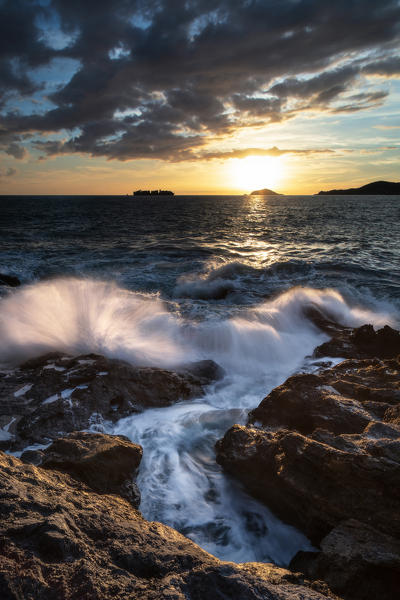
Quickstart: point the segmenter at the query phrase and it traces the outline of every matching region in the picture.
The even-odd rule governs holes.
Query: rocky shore
[[[303,576],[269,564],[254,563],[240,564],[221,562],[176,531],[159,523],[146,521],[137,509],[138,501],[129,491],[141,457],[141,448],[118,436],[78,433],[57,440],[38,456],[28,455],[24,458],[39,460],[40,466],[25,463],[0,451],[0,588],[2,600],[93,600],[138,598],[142,600],[231,599],[256,600],[266,598],[273,600],[322,600],[334,597],[323,583],[312,583]]]
[[[173,371],[137,366],[95,355],[79,356],[47,355],[0,373],[0,448],[21,458],[0,451],[0,598],[7,600],[119,599],[218,600],[322,600],[327,598],[393,600],[398,597],[400,574],[400,334],[387,326],[376,333],[370,325],[356,330],[338,327],[315,314],[309,316],[333,338],[315,350],[315,358],[328,356],[346,359],[333,367],[293,376],[271,392],[249,415],[247,426],[234,425],[217,444],[217,461],[252,494],[263,501],[284,520],[295,525],[310,537],[317,551],[297,553],[288,569],[262,563],[237,564],[222,562],[168,526],[146,521],[139,512],[140,491],[134,481],[142,458],[142,448],[123,437],[101,434],[102,425],[150,407],[167,405],[201,395],[207,385],[224,375],[213,361],[190,364]]]
[[[176,371],[147,367],[135,367],[121,360],[114,360],[93,354],[74,357],[57,354],[48,354],[24,363],[16,369],[3,370],[0,374],[0,449],[14,451],[22,449],[33,444],[46,444],[62,434],[102,425],[104,421],[115,422],[121,418],[148,408],[167,406],[178,401],[201,396],[204,392],[204,386],[221,377],[222,369],[212,361],[202,361],[185,365]]]
[[[242,482],[247,490],[268,505],[284,520],[295,525],[308,535],[320,551],[311,553],[298,553],[292,561],[291,568],[303,572],[308,578],[325,580],[334,592],[347,599],[368,599],[393,600],[399,596],[400,579],[400,334],[388,327],[376,332],[368,325],[356,330],[344,329],[337,331],[332,340],[316,349],[315,356],[353,356],[334,367],[310,374],[294,375],[274,390],[251,412],[246,426],[234,425],[217,444],[217,461],[231,474]]]

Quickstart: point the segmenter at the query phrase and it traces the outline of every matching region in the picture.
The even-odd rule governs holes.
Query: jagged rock
[[[258,406],[249,413],[249,424],[259,423],[264,426],[292,429],[305,434],[310,433],[317,428],[323,428],[335,433],[361,433],[370,422],[381,421],[393,421],[393,412],[389,410],[400,405],[400,386],[399,379],[400,365],[397,360],[387,360],[365,359],[356,361],[344,361],[335,367],[318,373],[294,375],[272,391]]]
[[[334,591],[349,599],[369,600],[375,598],[382,600],[392,600],[398,597],[400,578],[400,540],[384,534],[369,526],[354,520],[348,520],[332,530],[321,542],[321,553],[298,552],[290,567],[303,572],[312,579],[324,579]]]
[[[185,400],[203,395],[205,386],[220,373],[218,366],[211,361],[202,361],[199,365],[193,364],[177,372],[158,368],[133,366],[120,360],[114,360],[93,354],[75,357],[50,354],[28,361],[16,370],[4,373],[0,380],[0,434],[0,448],[14,450],[35,443],[45,443],[63,434],[88,428],[105,420],[114,422],[123,417],[150,407],[166,406],[181,400]]]
[[[0,542],[0,587],[2,600],[125,600],[130,597],[145,600],[230,600],[322,600],[334,596],[321,584],[310,584],[303,576],[269,565],[254,563],[239,565],[220,561],[174,530],[159,523],[148,522],[124,499],[116,495],[100,495],[68,474],[25,464],[13,457],[0,452],[0,495],[1,499]]]
[[[249,415],[248,426],[234,425],[217,444],[217,460],[228,472],[241,481],[249,492],[263,501],[284,520],[295,525],[308,535],[315,544],[322,543],[322,553],[308,554],[306,559],[293,560],[294,569],[303,568],[306,576],[324,578],[332,588],[350,600],[372,598],[393,598],[394,581],[398,574],[398,561],[390,565],[380,561],[381,541],[390,536],[396,549],[400,540],[400,364],[398,359],[370,359],[345,360],[333,368],[312,374],[295,375],[274,390]],[[357,532],[354,536],[351,557],[346,556],[346,544],[338,544],[341,524],[350,520],[358,520]],[[368,346],[369,328],[361,328],[357,344]],[[367,596],[369,581],[371,590],[383,588],[382,595]],[[359,573],[364,585],[356,589]],[[363,545],[363,557],[355,560]],[[385,328],[382,335],[393,337]],[[335,551],[329,549],[335,539]]]
[[[380,358],[393,358],[400,354],[400,332],[393,329],[387,325],[376,332],[371,324],[354,329],[337,327],[328,332],[326,328],[324,330],[333,336],[331,340],[317,347],[314,352],[316,358],[325,356],[356,359],[371,358],[375,357]]]
[[[137,509],[140,503],[140,493],[133,479],[138,469],[142,456],[142,448],[123,436],[114,436],[97,433],[75,432],[65,437],[56,439],[49,447],[39,454],[31,451],[24,452],[21,458],[25,463],[33,459],[33,463],[47,469],[53,469],[68,473],[73,477],[85,483],[98,493],[116,493],[128,499]]]
[[[374,450],[383,440],[365,442],[363,436],[342,435],[336,436],[323,430],[320,438],[318,429],[310,438],[284,429],[274,432],[236,425],[227,432],[217,446],[217,460],[226,469],[245,484],[246,489],[262,500],[284,520],[292,523],[304,531],[317,544],[332,528],[345,519],[356,518],[366,523],[373,522],[377,528],[400,537],[400,515],[398,511],[400,504],[400,445],[398,441],[388,440],[382,446],[391,452],[391,460],[385,450],[381,456]]]
[[[296,375],[274,390],[249,415],[249,424],[259,428],[234,426],[217,445],[217,461],[231,473],[243,481],[247,488],[272,507],[286,520],[294,523],[309,535],[314,541],[318,541],[343,519],[354,518],[368,522],[373,514],[375,526],[389,533],[396,532],[400,536],[400,516],[393,510],[400,507],[400,429],[392,410],[400,406],[400,363],[396,360],[365,359],[361,361],[345,361],[333,368],[316,374]],[[380,507],[379,514],[375,514],[376,505]]]

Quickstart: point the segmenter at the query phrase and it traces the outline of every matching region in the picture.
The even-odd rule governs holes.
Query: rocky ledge
[[[25,463],[0,451],[0,590],[2,600],[125,600],[130,597],[145,600],[262,600],[324,600],[335,597],[325,584],[308,581],[304,576],[269,564],[251,563],[239,565],[220,561],[174,530],[159,523],[146,521],[126,494],[125,482],[132,479],[142,455],[139,447],[122,438],[97,434],[73,434],[55,442],[40,455],[27,454],[24,459],[40,460],[40,467]]]
[[[242,481],[248,491],[263,501],[286,521],[295,525],[308,535],[320,551],[311,553],[298,553],[290,565],[293,569],[300,570],[309,578],[325,579],[333,591],[349,600],[378,598],[382,600],[393,600],[398,597],[400,586],[400,362],[400,333],[386,327],[376,333],[370,325],[354,330],[334,331],[333,339],[316,350],[315,356],[357,356],[333,367],[311,374],[295,375],[270,393],[257,408],[250,412],[247,426],[234,425],[217,444],[217,461],[232,475]]]
[[[114,360],[93,354],[75,357],[51,354],[26,362],[16,369],[0,371],[0,449],[16,451],[33,444],[46,444],[63,434],[90,428],[106,421],[114,422],[121,418],[150,407],[166,406],[181,400],[186,400],[203,395],[205,386],[222,376],[222,369],[212,361],[203,361],[186,365],[174,371],[157,368],[133,366],[120,360]]]

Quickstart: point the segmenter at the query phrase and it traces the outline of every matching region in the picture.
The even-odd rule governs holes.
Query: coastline
[[[144,406],[154,405],[168,377],[174,381],[170,402],[180,400],[183,389],[196,396],[203,386],[222,374],[211,364],[188,367],[180,375],[149,368],[143,381],[143,371],[93,355],[75,358],[55,355],[34,359],[0,380],[10,402],[2,402],[3,417],[13,421],[1,446],[18,447],[54,440],[50,448],[24,451],[21,461],[1,453],[1,478],[5,477],[5,503],[14,498],[9,514],[15,525],[4,534],[8,549],[1,560],[3,586],[17,594],[17,590],[42,589],[35,598],[50,597],[60,576],[68,583],[64,598],[78,598],[70,587],[78,556],[86,568],[79,576],[82,585],[91,587],[94,597],[111,598],[114,585],[121,586],[121,593],[141,589],[146,598],[169,597],[161,592],[170,576],[175,578],[177,599],[185,588],[195,592],[192,567],[188,571],[177,543],[201,580],[202,594],[212,594],[216,573],[223,589],[231,585],[231,598],[256,598],[256,587],[276,598],[298,598],[322,598],[367,599],[371,590],[382,599],[392,598],[400,564],[392,560],[400,541],[400,527],[397,532],[396,495],[376,498],[374,471],[358,480],[356,473],[372,462],[387,493],[395,494],[392,478],[399,476],[400,460],[396,441],[400,434],[399,411],[400,405],[399,372],[400,334],[387,327],[376,332],[368,325],[355,330],[327,322],[317,313],[311,316],[332,338],[313,352],[322,362],[316,373],[292,376],[250,412],[248,426],[234,426],[217,445],[217,460],[254,493],[307,533],[320,550],[298,553],[287,570],[268,564],[225,565],[167,526],[157,525],[156,536],[137,510],[140,491],[127,484],[137,471],[142,449],[118,437],[99,434],[79,434],[74,428],[89,427],[95,405],[100,409],[99,379],[103,390],[103,419],[117,418],[144,408],[129,403],[135,392],[124,383],[136,379],[141,386]],[[81,520],[89,509],[94,528],[106,528],[114,540],[112,548],[130,534],[131,541],[120,556],[120,575],[111,575],[116,554],[101,555],[102,572],[107,574],[107,586],[100,592],[100,581],[92,566],[99,559],[100,548],[81,545],[89,533]],[[107,490],[107,474],[99,481],[97,466],[92,467],[80,448],[105,469],[104,444],[118,454],[125,451],[120,444],[127,444],[126,468],[118,477],[118,486]],[[70,528],[39,524],[59,522],[66,510],[82,535],[81,542]],[[60,387],[65,377],[78,386],[68,394],[53,393],[44,404],[39,399]],[[29,480],[31,498],[47,489],[48,498],[39,510],[31,505],[25,482]],[[85,494],[85,505],[77,512],[68,508],[72,493]],[[323,357],[337,354],[347,360],[328,369]],[[166,548],[173,560],[159,572]],[[49,575],[45,584],[39,584],[38,575],[45,568]],[[123,392],[127,399],[113,405],[112,398]],[[115,527],[123,511],[125,523],[123,531]],[[22,585],[18,573],[22,565],[28,574]],[[111,518],[106,526],[99,512],[107,510]],[[32,395],[38,398],[35,406],[23,399]],[[26,529],[24,522],[28,515],[34,529]],[[274,461],[285,456],[282,468]],[[343,492],[353,497],[338,501]],[[379,501],[379,522],[374,509]],[[158,577],[156,590],[150,581]],[[388,452],[393,468],[387,467]],[[18,433],[19,443],[10,439]],[[101,431],[100,414],[96,426]],[[49,521],[44,509],[53,515]],[[13,562],[18,554],[19,567]],[[36,559],[28,559],[33,550]],[[142,565],[147,564],[145,577]],[[381,412],[377,419],[377,404]]]

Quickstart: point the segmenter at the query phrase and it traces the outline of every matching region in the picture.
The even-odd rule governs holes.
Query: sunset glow
[[[400,526],[399,476],[400,472],[400,160],[400,0],[0,0],[0,538],[0,600],[261,600],[399,600]]]
[[[281,183],[284,176],[284,170],[283,159],[275,157],[263,156],[249,156],[242,159],[235,159],[230,161],[229,168],[231,177],[232,177],[234,186],[243,191],[250,191],[261,188],[266,188],[273,189]]]
[[[182,3],[182,10],[168,0],[153,3],[119,0],[96,4],[96,20],[90,2],[72,3],[62,0],[5,0],[3,23],[4,62],[0,108],[0,194],[130,194],[135,189],[171,188],[176,194],[239,194],[258,188],[277,188],[284,194],[313,194],[325,189],[361,186],[372,179],[393,181],[398,178],[400,75],[398,3],[391,0],[370,3],[367,11],[362,2],[337,4],[286,0],[216,3],[215,10],[204,0]]]

